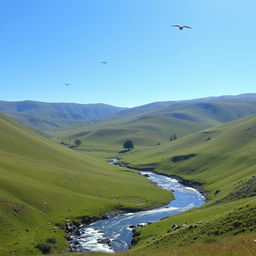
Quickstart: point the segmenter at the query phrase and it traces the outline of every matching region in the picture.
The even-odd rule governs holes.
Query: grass
[[[173,248],[167,248],[147,249],[133,251],[133,250],[115,254],[115,255],[120,256],[138,256],[136,255],[145,256],[254,256],[256,253],[256,241],[255,243],[256,233],[252,234],[248,234],[240,235],[229,237],[206,240],[204,242],[196,243],[192,245]],[[97,253],[90,253],[91,256],[101,256],[107,254]],[[64,256],[72,256],[75,254],[61,254]],[[82,256],[89,255],[84,253],[78,254]],[[57,256],[56,254],[52,256]]]
[[[171,194],[158,188],[153,187],[149,181],[134,171],[106,164],[106,159],[96,159],[54,143],[40,136],[36,132],[17,123],[3,115],[0,115],[0,233],[0,255],[29,255],[36,254],[40,251],[34,247],[38,244],[45,242],[47,238],[51,237],[57,240],[54,250],[64,250],[68,247],[64,238],[65,234],[62,227],[66,219],[74,219],[80,216],[97,216],[111,210],[127,208],[138,209],[155,206],[167,202],[171,199]]]
[[[53,133],[53,136],[60,137],[57,141],[62,142],[70,146],[73,146],[76,139],[82,140],[82,145],[76,149],[90,154],[103,155],[108,152],[112,154],[122,150],[122,145],[126,139],[131,139],[136,147],[157,147],[164,144],[168,144],[172,135],[176,134],[178,138],[182,137],[188,134],[204,129],[209,126],[189,121],[179,120],[173,118],[161,116],[145,116],[141,117],[131,118],[111,122],[99,123],[76,129],[71,128],[63,130],[62,132]]]

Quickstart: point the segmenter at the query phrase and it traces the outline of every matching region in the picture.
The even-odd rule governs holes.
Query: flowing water
[[[77,250],[85,252],[106,252],[113,253],[129,249],[132,238],[134,227],[138,227],[146,225],[150,223],[158,221],[166,217],[172,216],[202,205],[205,203],[205,197],[196,189],[182,185],[175,179],[162,175],[156,174],[151,172],[141,171],[140,173],[148,178],[158,186],[166,190],[171,191],[174,195],[175,199],[165,206],[159,208],[132,213],[128,213],[120,216],[113,217],[108,219],[100,220],[85,226],[81,226],[80,229],[81,235],[73,238],[73,242],[76,244]],[[117,159],[112,159],[111,163],[113,164],[117,163]]]

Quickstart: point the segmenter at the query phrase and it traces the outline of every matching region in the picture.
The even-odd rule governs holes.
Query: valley
[[[69,222],[81,224],[83,219],[92,218],[111,212],[125,212],[156,208],[166,204],[174,198],[172,194],[155,186],[148,180],[133,169],[148,170],[177,179],[187,186],[194,186],[206,195],[207,201],[205,205],[162,220],[139,229],[134,232],[132,248],[121,255],[134,255],[138,252],[143,255],[190,255],[199,250],[205,252],[197,255],[207,255],[207,247],[211,248],[210,253],[220,255],[236,255],[234,249],[242,255],[254,255],[256,228],[255,224],[256,208],[255,156],[256,118],[252,115],[254,102],[230,102],[226,118],[223,111],[206,111],[197,115],[201,119],[187,120],[171,116],[164,106],[164,110],[157,114],[159,110],[152,109],[148,112],[129,114],[117,118],[118,113],[96,123],[50,130],[39,131],[23,125],[2,114],[0,118],[1,143],[0,152],[0,176],[1,238],[0,255],[38,255],[49,247],[50,253],[59,252],[63,255],[70,255],[65,232],[65,223]],[[134,142],[134,150],[124,150],[121,145],[127,138]],[[118,157],[120,164],[127,167],[108,165],[109,160],[113,157]],[[191,105],[189,109],[195,118],[197,111]],[[247,106],[246,114],[241,114],[241,105]],[[222,107],[228,104],[224,103],[211,103]],[[218,251],[225,244],[228,249]],[[80,144],[76,145],[74,140],[80,140]],[[176,139],[170,139],[175,133]],[[240,242],[249,240],[245,243]]]
[[[0,256],[127,256],[256,256],[256,248],[256,50],[255,17],[256,1],[190,0],[179,1],[157,0],[75,0],[1,1],[0,116]]]

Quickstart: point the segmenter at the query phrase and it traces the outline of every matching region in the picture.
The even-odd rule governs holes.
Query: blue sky
[[[180,100],[211,96],[256,92],[256,20],[255,16],[256,0],[192,0],[44,0],[1,0],[0,17],[0,84],[0,100],[34,100],[50,102],[105,103],[120,106],[130,107],[157,101]],[[180,31],[169,26],[172,24],[183,24],[193,26],[192,30]],[[107,60],[109,65],[100,64],[100,60]],[[65,82],[72,83],[70,87],[63,86]]]

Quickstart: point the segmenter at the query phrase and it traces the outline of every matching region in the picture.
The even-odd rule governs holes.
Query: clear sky
[[[250,0],[129,0],[0,0],[0,100],[34,100],[50,102],[105,103],[120,106],[130,107],[157,101],[163,101],[189,99],[210,96],[256,92],[256,0]],[[191,25],[193,29],[180,31],[169,26],[173,24]],[[109,64],[100,64],[100,60],[107,60]],[[73,84],[68,87],[64,85],[65,82]]]

